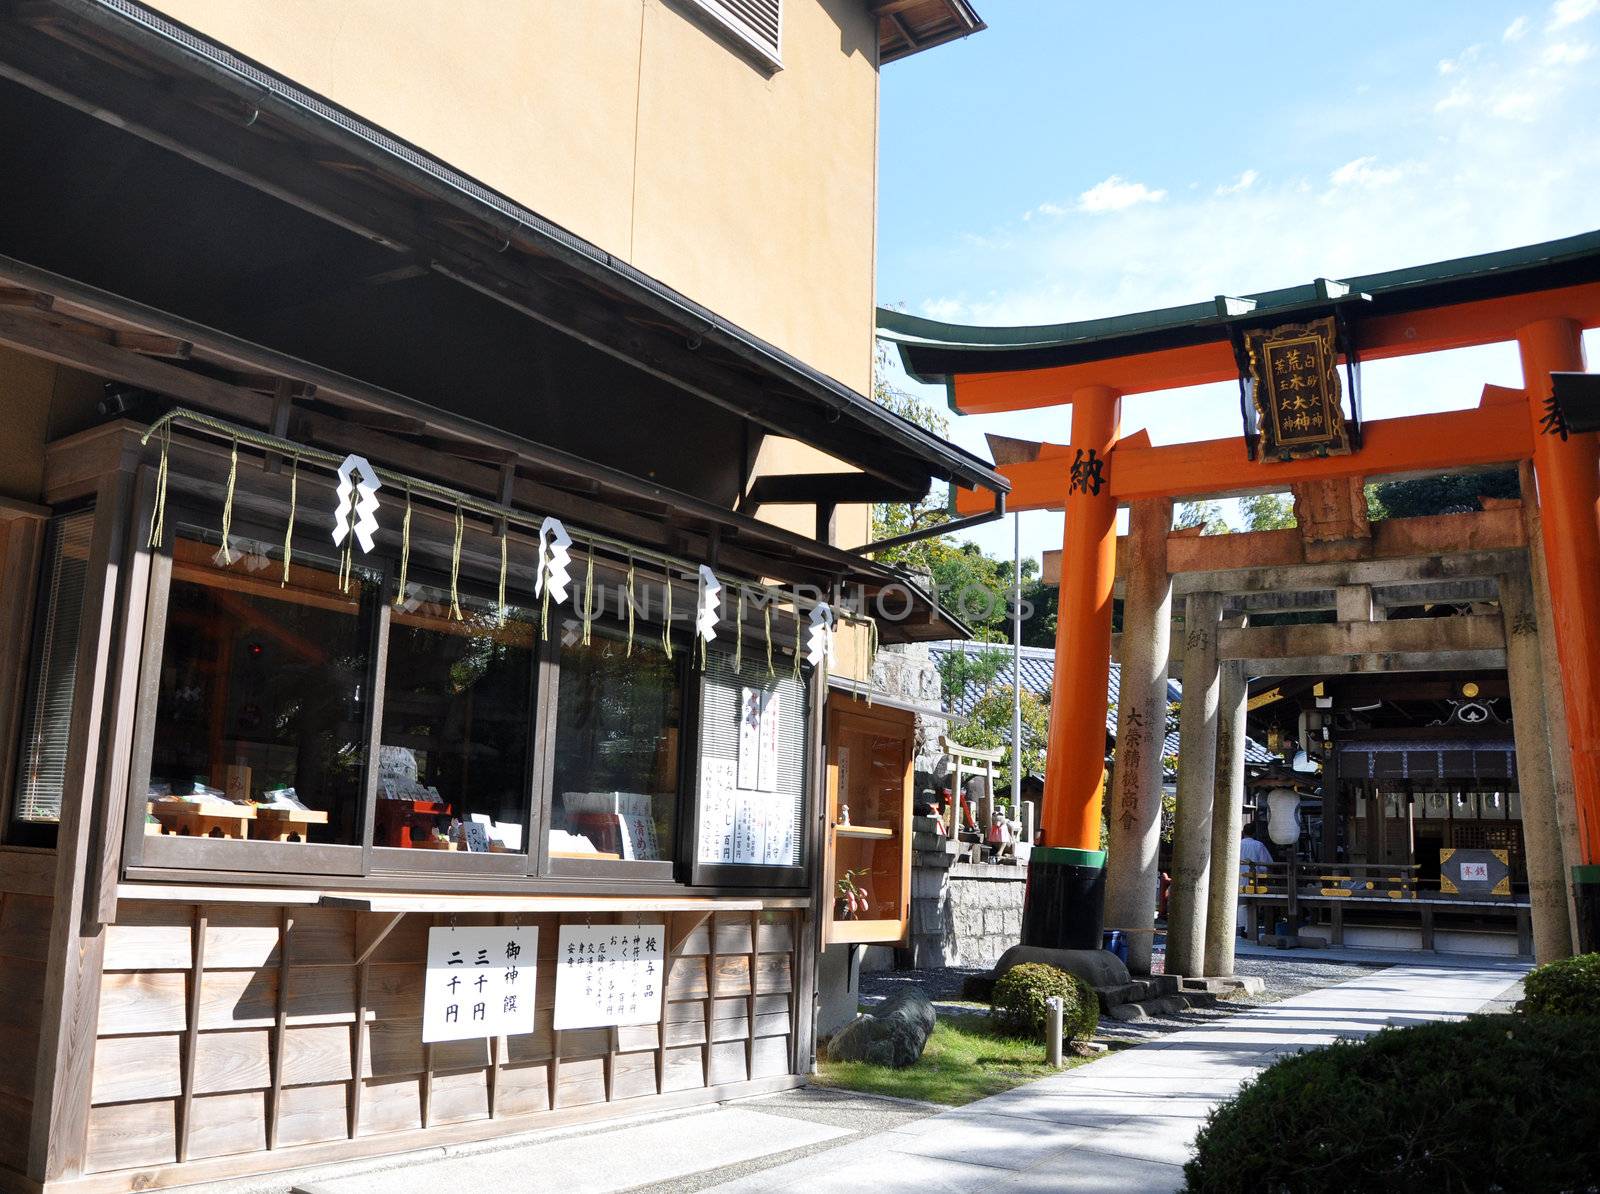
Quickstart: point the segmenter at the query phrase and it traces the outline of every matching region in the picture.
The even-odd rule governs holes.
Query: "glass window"
[[[174,542],[150,779],[146,833],[358,845],[362,837],[368,711],[370,652],[380,586],[358,565],[346,591],[339,581],[337,563],[295,553],[287,584],[283,583],[281,548],[235,540],[236,556],[226,567],[216,559],[216,543],[183,536]]]
[[[531,800],[529,769],[538,613],[512,606],[501,615],[496,603],[460,595],[461,621],[452,617],[448,591],[409,584],[406,601],[390,611],[374,840],[376,846],[525,853],[524,832]]]
[[[786,670],[769,678],[764,663],[752,662],[736,674],[729,651],[712,651],[705,671],[700,725],[699,808],[697,863],[703,866],[798,867],[801,861],[806,766],[805,755],[806,702],[804,684]],[[877,810],[862,800],[860,824],[871,823]]]
[[[48,826],[51,834],[60,818],[76,682],[82,611],[88,575],[88,559],[94,516],[90,509],[53,518],[45,547],[41,597],[37,608],[33,662],[28,681],[13,809],[14,839],[34,838],[26,826]]]
[[[629,650],[626,632],[600,623],[592,624],[590,644],[583,645],[578,622],[562,624],[549,841],[550,858],[631,861],[671,861],[677,824],[686,647],[669,659],[659,643],[641,627]]]

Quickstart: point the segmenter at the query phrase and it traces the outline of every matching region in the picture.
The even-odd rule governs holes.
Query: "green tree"
[[[1252,531],[1287,529],[1296,528],[1297,522],[1291,499],[1286,494],[1268,493],[1247,496],[1239,499],[1240,512],[1246,529]]]
[[[951,737],[963,745],[983,749],[1004,748],[1004,753],[996,772],[1008,782],[1011,771],[1011,733],[1014,689],[1009,685],[990,686],[980,698],[969,715],[954,728]],[[1048,706],[1042,699],[1025,689],[1021,696],[1023,742],[1021,758],[1024,774],[1043,774],[1044,754],[1048,732]]]
[[[1010,651],[996,648],[971,652],[956,650],[945,652],[939,659],[938,668],[941,678],[941,688],[947,704],[952,704],[971,687],[989,688],[999,673],[1007,668],[1010,662]]]
[[[1227,533],[1232,529],[1222,515],[1219,503],[1213,499],[1179,503],[1175,513],[1175,525],[1177,529],[1188,529],[1198,526],[1204,528],[1202,534],[1220,534]]]
[[[956,543],[941,534],[876,553],[876,560],[930,575],[938,601],[974,629],[978,638],[1009,641],[1013,566],[1010,560],[993,559],[971,542]],[[872,539],[879,540],[943,525],[951,519],[945,490],[937,488],[917,503],[875,503],[872,513]],[[948,436],[949,422],[941,413],[887,382],[887,348],[878,344],[873,394],[875,401],[896,414],[940,436]],[[1037,573],[1037,562],[1023,561],[1024,584]]]
[[[1521,495],[1517,469],[1503,469],[1489,472],[1464,474],[1447,474],[1378,483],[1372,487],[1373,497],[1369,499],[1369,509],[1374,498],[1384,512],[1383,517],[1398,518],[1476,511],[1482,508],[1481,498],[1516,498]]]

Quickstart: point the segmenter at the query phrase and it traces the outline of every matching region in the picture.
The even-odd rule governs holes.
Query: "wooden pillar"
[[[97,866],[95,833],[99,802],[126,799],[126,792],[107,783],[107,761],[124,748],[109,730],[116,720],[108,694],[117,670],[123,631],[118,633],[119,595],[124,601],[132,570],[126,566],[131,535],[127,516],[134,482],[131,467],[105,474],[98,487],[81,622],[68,751],[57,842],[58,858],[48,956],[40,977],[44,1011],[39,1035],[27,1176],[43,1184],[83,1175],[105,935],[89,894],[89,873]]]
[[[1553,785],[1539,638],[1540,633],[1530,577],[1524,573],[1504,574],[1498,578],[1500,606],[1504,623],[1509,683],[1531,907],[1535,961],[1541,963],[1570,955],[1572,949],[1564,855]]]
[[[1552,391],[1551,372],[1585,370],[1579,324],[1569,319],[1545,319],[1520,328],[1517,335],[1531,419],[1535,421],[1533,459],[1551,593],[1553,624],[1566,707],[1580,855],[1573,870],[1580,949],[1600,949],[1600,618],[1595,617],[1594,591],[1600,572],[1600,528],[1596,521],[1596,505],[1600,498],[1600,453],[1594,433],[1559,437],[1540,424]]]
[[[1105,730],[1116,535],[1116,503],[1109,486],[1110,457],[1120,428],[1120,394],[1105,386],[1090,386],[1073,393],[1071,456],[1062,462],[1070,470],[1062,552],[1055,662],[1042,818],[1045,847],[1032,852],[1023,924],[1023,943],[1044,947],[1099,948],[1103,915],[1105,855],[1100,848],[1102,786],[1104,781]]]
[[[1186,598],[1183,685],[1180,713],[1178,787],[1165,968],[1167,974],[1200,975],[1203,971],[1216,762],[1219,687],[1218,634],[1221,599],[1217,593],[1194,593]]]
[[[1163,749],[1166,729],[1171,602],[1171,583],[1166,564],[1166,540],[1172,524],[1172,500],[1153,499],[1134,503],[1130,513],[1128,557],[1121,640],[1121,669],[1117,719],[1118,735],[1109,826],[1105,916],[1106,927],[1126,931],[1129,971],[1143,976],[1150,973],[1159,871]]]
[[[1541,684],[1551,769],[1552,796],[1562,847],[1564,879],[1581,861],[1564,690],[1558,681]],[[1536,497],[1537,487],[1531,461],[1521,462],[1519,476],[1528,561],[1537,618],[1540,662],[1545,677],[1560,676],[1560,662],[1554,636],[1549,574],[1545,557],[1542,524]],[[1577,918],[1572,884],[1565,885],[1571,951],[1577,952]]]
[[[1234,972],[1241,838],[1243,822],[1247,689],[1242,661],[1230,660],[1220,664],[1218,723],[1210,858],[1209,899],[1205,931],[1205,974],[1209,976],[1231,976]]]

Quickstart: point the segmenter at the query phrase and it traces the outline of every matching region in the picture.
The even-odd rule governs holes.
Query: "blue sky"
[[[1305,10],[1260,2],[1208,5],[1167,1],[1095,6],[1068,0],[975,0],[988,31],[888,66],[882,80],[878,288],[880,302],[933,318],[981,324],[1039,323],[1107,315],[1450,258],[1560,237],[1600,227],[1600,0],[1512,3],[1495,0],[1355,0]],[[1483,383],[1521,384],[1514,348],[1498,345],[1364,367],[1364,408],[1370,418],[1475,405]],[[1123,430],[1147,427],[1158,444],[1238,434],[1237,389],[1228,385],[1128,398]],[[951,438],[982,454],[984,431],[1065,442],[1070,415],[1063,409],[952,420]],[[1023,517],[1024,551],[1059,546],[1061,516],[1042,512]],[[972,535],[992,552],[1010,555],[1011,528],[988,527]],[[943,395],[900,378],[893,380],[937,405]],[[1585,337],[1592,367],[1600,339]]]

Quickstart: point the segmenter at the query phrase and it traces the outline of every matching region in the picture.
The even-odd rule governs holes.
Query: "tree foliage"
[[[998,766],[998,773],[1009,778],[1012,764],[1011,733],[1013,705],[1013,689],[1011,685],[992,685],[980,697],[969,715],[954,728],[951,736],[960,744],[980,749],[1003,748],[1005,752]],[[1042,774],[1044,770],[1044,753],[1047,742],[1049,713],[1047,703],[1025,688],[1021,695],[1022,732],[1023,742],[1021,762],[1024,774]]]
[[[1374,498],[1381,508],[1383,517],[1400,518],[1475,511],[1482,508],[1481,498],[1516,498],[1521,495],[1517,469],[1504,469],[1489,472],[1465,474],[1447,474],[1379,483],[1372,487],[1369,509]]]
[[[1188,529],[1198,526],[1203,528],[1202,534],[1224,534],[1230,531],[1231,527],[1221,513],[1220,504],[1213,499],[1179,503],[1176,508],[1174,521],[1176,529]]]
[[[1240,512],[1246,530],[1255,531],[1290,529],[1297,527],[1297,522],[1292,501],[1287,494],[1269,493],[1247,496],[1239,499]]]
[[[975,630],[979,638],[1010,640],[1013,563],[986,555],[978,545],[939,535],[888,549],[875,555],[879,561],[930,576],[938,601]],[[927,496],[915,503],[876,503],[872,512],[872,539],[880,540],[943,525],[951,520],[947,490],[936,485]],[[873,394],[879,405],[939,436],[949,435],[949,420],[934,408],[890,384],[886,377],[887,353],[882,344],[878,345]],[[1023,562],[1024,585],[1037,574],[1037,562],[1030,559]]]

